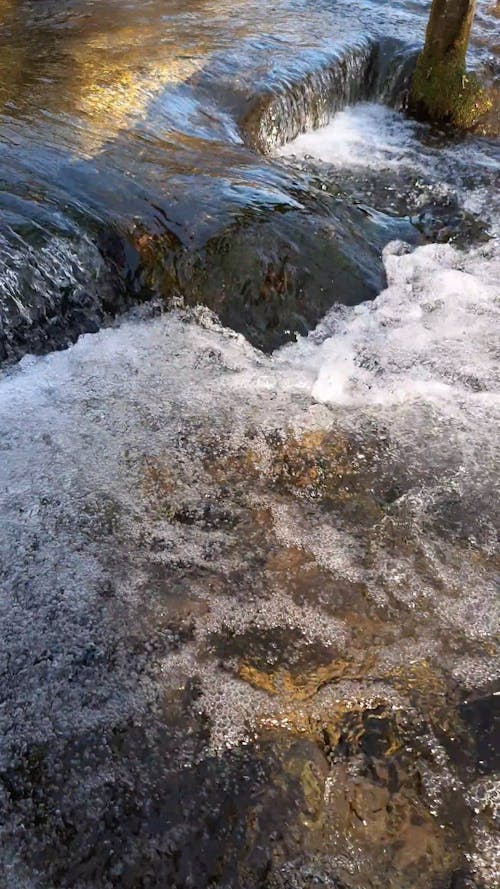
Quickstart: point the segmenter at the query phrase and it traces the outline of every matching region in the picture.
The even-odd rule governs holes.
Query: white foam
[[[454,412],[466,398],[486,410],[498,406],[500,293],[497,282],[500,278],[500,253],[494,243],[465,255],[447,245],[427,245],[409,253],[400,243],[392,243],[385,249],[384,258],[389,287],[375,300],[348,311],[332,311],[321,325],[323,342],[318,344],[313,336],[283,349],[277,360],[300,365],[316,375],[311,390],[314,398],[331,404],[352,405],[385,405],[422,400],[438,403]]]
[[[349,174],[382,173],[395,175],[394,190],[411,187],[414,204],[424,206],[432,196],[441,200],[457,195],[463,208],[482,215],[498,235],[500,208],[498,198],[498,185],[500,174],[500,156],[496,143],[467,136],[453,141],[448,140],[425,125],[377,103],[366,102],[354,105],[335,115],[326,126],[302,134],[278,150],[279,155],[292,161],[309,159],[330,165],[337,175],[343,169]],[[401,174],[409,180],[405,184],[398,184],[396,177]]]
[[[327,162],[339,167],[383,168],[399,166],[412,163],[418,125],[413,121],[408,120],[385,106],[366,102],[349,107],[335,115],[329,124],[316,130],[303,133],[289,143],[281,147],[278,152],[283,157],[313,158]]]
[[[282,350],[278,360],[301,368],[314,376],[311,391],[314,398],[325,403],[358,408],[427,402],[463,419],[467,413],[473,424],[481,417],[497,415],[499,382],[500,242],[499,238],[465,254],[448,245],[430,245],[411,251],[402,244],[389,244],[383,253],[388,285],[375,301],[349,310],[334,308],[312,336]],[[372,103],[361,103],[336,115],[327,126],[302,135],[281,149],[282,156],[294,158],[311,157],[345,170],[399,171],[406,168],[416,175],[425,174],[441,192],[458,188],[465,208],[492,221],[492,233],[498,226],[490,184],[500,171],[500,157],[490,142],[466,138],[444,146],[428,128],[385,107]]]

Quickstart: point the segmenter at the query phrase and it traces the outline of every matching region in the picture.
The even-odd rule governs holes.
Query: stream
[[[422,0],[239,0],[68,0],[0,0],[0,888],[17,889],[498,889],[500,882],[499,446],[500,393],[500,154],[498,140],[429,126],[405,116],[407,92],[430,6]],[[471,68],[499,77],[498,21],[491,3],[479,0],[470,52]]]

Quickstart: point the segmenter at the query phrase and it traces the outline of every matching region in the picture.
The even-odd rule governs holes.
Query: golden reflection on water
[[[79,78],[84,85],[76,101],[76,110],[92,121],[92,129],[80,131],[80,152],[86,155],[92,155],[99,151],[102,145],[143,115],[152,99],[167,86],[187,81],[202,65],[201,61],[194,59],[181,59],[175,58],[151,65],[140,76],[117,63],[102,66],[100,62],[96,65],[93,54],[87,55],[85,51],[76,59],[79,66]]]
[[[26,123],[44,132],[47,126],[58,129],[57,142],[77,155],[92,156],[119,133],[145,115],[149,105],[165,88],[186,82],[208,64],[215,53],[232,49],[237,41],[255,32],[256,21],[266,33],[282,32],[286,19],[286,2],[281,10],[270,9],[259,0],[246,0],[237,6],[224,0],[215,3],[208,0],[174,0],[166,4],[153,0],[138,3],[113,0],[95,4],[89,0],[76,0],[49,8],[14,0],[0,0],[0,110],[15,124]],[[174,120],[171,129],[177,128]]]
[[[164,21],[161,12],[166,9],[162,4],[151,3],[138,7],[107,4],[104,9],[88,6],[88,12],[74,14],[61,12],[52,20],[24,20],[19,5],[12,0],[0,0],[0,103],[2,110],[15,120],[36,118],[40,126],[40,109],[52,116],[57,115],[59,127],[65,128],[64,143],[76,154],[91,156],[99,151],[104,144],[145,113],[150,102],[166,87],[185,82],[206,64],[213,50],[210,42],[200,30],[188,34],[186,21]],[[174,13],[177,5],[169,4],[168,13]],[[184,9],[201,5],[184,3]]]

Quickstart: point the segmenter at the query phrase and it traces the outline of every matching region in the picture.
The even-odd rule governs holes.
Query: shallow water
[[[492,889],[498,885],[498,502],[499,341],[498,146],[494,141],[436,132],[375,101],[356,80],[368,37],[398,37],[406,59],[427,4],[387,4],[222,3],[66,4],[42,3],[1,6],[9,52],[2,124],[2,221],[7,359],[33,348],[42,352],[103,321],[68,349],[7,364],[0,378],[1,515],[0,884],[13,889],[160,887],[388,889]],[[279,142],[308,122],[321,123],[333,84],[360,101],[282,147]],[[492,18],[482,4],[471,59],[478,66],[495,51]],[[292,289],[292,270],[279,265],[278,237],[311,271]],[[354,59],[325,78],[324,63],[362,41]],[[164,312],[165,282],[174,252],[178,287]],[[111,316],[152,295],[154,299],[110,325]],[[25,337],[16,339],[14,305],[26,320]],[[265,268],[245,265],[257,242]],[[199,261],[212,284],[213,292],[194,275]],[[251,302],[256,267],[264,275]],[[315,279],[315,310],[305,314]]]

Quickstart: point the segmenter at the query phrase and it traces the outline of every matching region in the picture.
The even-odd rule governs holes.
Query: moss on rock
[[[448,122],[463,129],[470,129],[478,124],[479,120],[491,109],[491,100],[476,76],[468,72],[460,61],[447,59],[432,62],[424,51],[418,59],[413,79],[412,96],[413,111],[419,116],[438,121]]]
[[[436,121],[450,123],[463,129],[472,129],[491,108],[491,101],[476,75],[467,72],[465,60],[475,9],[475,0],[433,0],[424,49],[418,58],[412,84],[410,107],[417,116]]]

